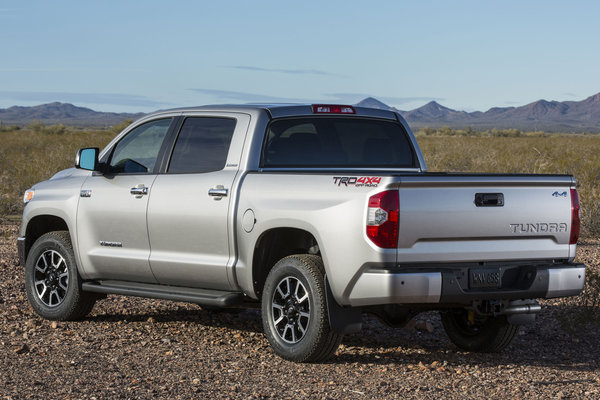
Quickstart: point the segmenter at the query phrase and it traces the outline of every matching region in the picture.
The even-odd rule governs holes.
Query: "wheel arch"
[[[260,299],[265,282],[266,277],[277,261],[287,256],[295,254],[313,254],[321,256],[321,250],[317,238],[310,232],[304,229],[289,227],[278,227],[267,230],[260,235],[255,244],[252,259],[252,276],[254,292]]]
[[[37,215],[33,217],[28,221],[25,233],[25,238],[24,255],[23,260],[26,260],[29,252],[33,244],[40,237],[46,233],[54,231],[68,231],[71,236],[71,231],[68,226],[67,222],[62,218],[55,215],[43,214],[41,215]],[[70,241],[73,241],[72,236]]]

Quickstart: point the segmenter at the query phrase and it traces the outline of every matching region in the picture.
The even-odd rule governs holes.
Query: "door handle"
[[[142,186],[138,187],[134,187],[130,189],[130,194],[138,196],[148,195],[148,187]]]
[[[209,189],[208,194],[209,196],[218,198],[225,197],[228,195],[228,189],[225,188],[220,185],[215,188],[213,188]]]
[[[478,207],[504,207],[504,198],[503,193],[475,193],[475,205]]]

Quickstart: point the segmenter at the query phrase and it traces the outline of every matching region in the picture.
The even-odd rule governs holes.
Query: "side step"
[[[215,307],[224,307],[241,304],[244,299],[244,295],[240,292],[232,292],[216,290],[183,287],[163,285],[121,281],[106,280],[104,281],[97,281],[85,282],[81,285],[83,291],[108,294],[113,294],[180,301]]]

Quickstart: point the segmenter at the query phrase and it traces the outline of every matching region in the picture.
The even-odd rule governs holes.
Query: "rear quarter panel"
[[[358,277],[367,262],[396,263],[396,249],[381,249],[372,244],[366,237],[365,221],[367,209],[367,201],[370,195],[384,190],[394,182],[392,177],[381,177],[381,183],[376,187],[362,187],[338,185],[332,174],[266,173],[249,173],[243,181],[236,219],[236,232],[239,239],[239,259],[235,269],[237,282],[245,292],[255,295],[252,280],[252,261],[255,245],[262,234],[274,228],[285,227],[301,229],[310,232],[316,239],[321,250],[326,272],[334,295],[343,305],[349,294],[345,292]],[[249,209],[254,211],[256,223],[252,231],[248,234],[242,227],[243,214]]]

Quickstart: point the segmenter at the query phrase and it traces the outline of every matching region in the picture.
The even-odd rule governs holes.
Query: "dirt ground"
[[[300,398],[343,399],[397,398],[406,399],[600,399],[600,324],[594,315],[599,309],[579,306],[577,301],[546,301],[535,325],[524,327],[512,346],[500,354],[472,354],[458,350],[445,336],[437,313],[429,313],[418,316],[420,329],[392,329],[367,316],[361,333],[346,336],[336,356],[325,364],[296,364],[282,360],[272,352],[262,332],[259,310],[249,310],[229,312],[203,310],[197,305],[112,296],[97,303],[91,314],[82,321],[53,323],[35,315],[26,300],[22,270],[17,264],[16,246],[17,224],[0,224],[0,399],[104,399],[191,398],[296,399]],[[600,259],[600,244],[579,246],[579,259],[598,271]]]

